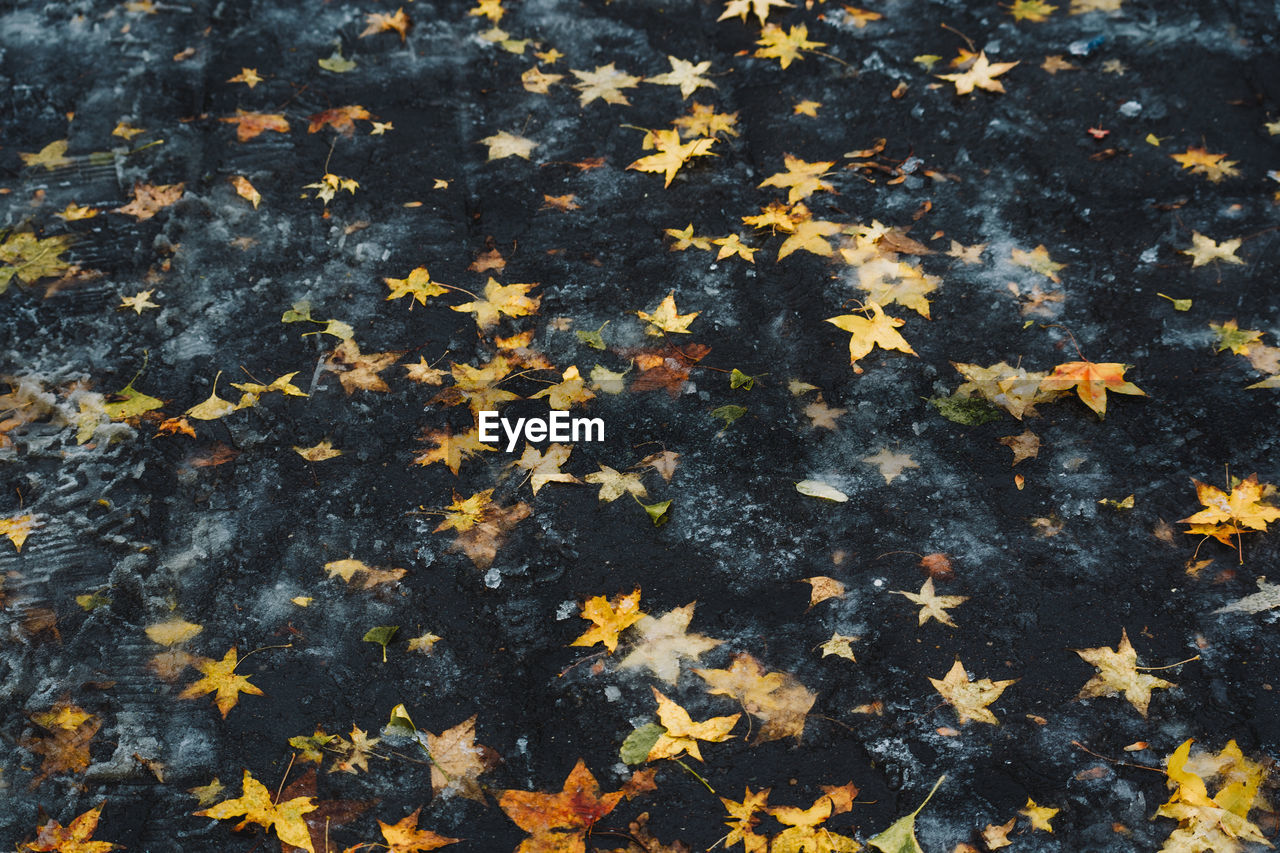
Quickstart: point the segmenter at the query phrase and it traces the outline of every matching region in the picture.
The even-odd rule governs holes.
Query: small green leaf
[[[321,321],[312,319],[312,322],[325,323],[324,328],[310,332],[303,333],[302,337],[320,334],[329,334],[341,340],[351,340],[354,336],[354,330],[348,323],[336,319],[332,319],[325,321]]]
[[[91,612],[100,607],[110,605],[113,601],[100,592],[93,592],[95,593],[76,596],[75,600],[78,606],[87,612]]]
[[[915,819],[929,801],[945,779],[945,775],[940,777],[922,803],[916,810],[894,822],[890,827],[868,840],[868,845],[886,853],[924,853],[914,835]]]
[[[133,388],[133,380],[127,386],[111,396],[117,398],[103,404],[103,411],[113,420],[124,420],[131,417],[135,417],[163,406],[163,401],[157,398],[142,393]]]
[[[602,334],[604,327],[608,325],[609,321],[607,321],[596,330],[592,331],[576,331],[575,333],[580,342],[594,349],[602,351],[606,349]]]
[[[1186,298],[1174,298],[1162,293],[1157,292],[1157,296],[1167,299],[1172,303],[1175,310],[1182,312],[1190,310],[1193,303],[1192,299]]]
[[[311,310],[311,305],[309,301],[303,300],[293,304],[291,308],[283,313],[281,322],[290,323],[312,321]]]
[[[399,626],[379,626],[370,629],[362,638],[365,642],[375,643],[382,647],[383,661],[385,663],[387,659],[386,654],[386,647],[394,636],[399,631]]]
[[[751,390],[757,377],[745,374],[737,368],[733,368],[730,374],[730,385],[731,389],[740,389]]]
[[[385,736],[396,736],[414,738],[418,732],[403,703],[396,705],[391,712],[389,720],[383,731]]]
[[[667,729],[656,723],[648,723],[633,730],[624,741],[620,749],[620,757],[625,764],[632,765],[642,764],[646,761],[649,753],[661,735],[666,733]]]
[[[666,523],[669,519],[669,511],[672,504],[671,500],[664,501],[652,504],[645,504],[636,500],[645,510],[655,527],[659,527]]]
[[[318,60],[318,65],[323,69],[335,73],[345,73],[357,68],[357,62],[343,57],[340,50],[335,50],[333,54],[327,58]]]
[[[730,426],[738,419],[747,413],[747,408],[737,405],[731,404],[716,408],[709,413],[713,417],[723,419],[726,428]]]
[[[934,406],[944,418],[957,423],[970,426],[982,424],[1002,418],[1000,410],[991,403],[979,397],[961,397],[953,395],[949,397],[929,397],[928,402]]]

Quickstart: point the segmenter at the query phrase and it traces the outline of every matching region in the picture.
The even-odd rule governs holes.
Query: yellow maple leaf
[[[390,853],[416,853],[433,850],[450,844],[457,843],[459,839],[444,836],[432,831],[418,828],[421,806],[412,813],[394,824],[387,824],[379,820],[378,824]]]
[[[69,274],[76,270],[61,255],[72,243],[72,235],[59,235],[43,238],[39,238],[29,231],[8,232],[0,246],[0,293],[4,293],[15,276],[23,285],[33,283],[42,278]]]
[[[768,809],[768,813],[787,828],[772,839],[770,845],[771,853],[855,853],[862,847],[854,839],[832,832],[823,825],[830,816],[848,811],[851,807],[852,796],[844,796],[851,785],[844,790],[836,789],[817,798],[808,809],[790,806],[773,806]]]
[[[1248,531],[1265,531],[1269,523],[1280,519],[1280,509],[1262,502],[1267,495],[1275,492],[1271,486],[1260,483],[1255,473],[1234,485],[1229,494],[1215,487],[1193,479],[1197,493],[1197,498],[1205,508],[1177,523],[1189,524],[1187,533],[1209,535],[1230,546],[1237,546],[1239,534]]]
[[[1147,716],[1152,690],[1172,688],[1175,684],[1139,671],[1136,652],[1127,635],[1127,631],[1122,628],[1122,638],[1115,650],[1105,647],[1075,650],[1080,657],[1099,670],[1079,693],[1077,698],[1084,699],[1122,694],[1143,717]]]
[[[883,349],[900,351],[912,355],[916,354],[907,342],[895,329],[905,324],[903,320],[885,315],[880,305],[873,301],[868,301],[864,310],[870,316],[852,315],[843,315],[827,319],[826,321],[851,334],[849,346],[851,364],[855,373],[861,374],[864,370],[856,363],[859,359],[867,355],[877,346]]]
[[[1005,92],[1001,81],[994,79],[1015,67],[1020,62],[1002,63],[990,63],[982,51],[969,69],[959,73],[936,75],[941,79],[953,82],[958,95],[970,94],[977,88],[992,92]]]
[[[1190,146],[1183,152],[1169,156],[1179,163],[1184,170],[1189,169],[1192,174],[1202,174],[1211,182],[1216,183],[1227,177],[1235,177],[1239,175],[1239,171],[1235,168],[1239,161],[1225,160],[1226,154],[1215,154],[1208,152],[1207,148]]]
[[[935,594],[933,578],[931,577],[926,580],[918,593],[890,590],[891,594],[900,594],[921,607],[918,617],[918,624],[923,627],[931,618],[952,627],[957,627],[947,612],[948,609],[956,607],[969,599],[967,596],[939,596]]]
[[[658,706],[657,712],[660,724],[665,730],[654,743],[645,760],[652,761],[667,758],[678,758],[685,753],[702,762],[698,741],[713,742],[723,742],[731,737],[730,733],[742,714],[710,718],[700,723],[695,723],[684,708],[671,700],[655,688],[651,687]]]
[[[522,85],[526,91],[539,94],[548,94],[550,85],[559,82],[565,75],[545,73],[539,67],[535,66],[524,72],[521,76]]]
[[[479,144],[483,144],[489,147],[488,161],[515,156],[529,161],[532,152],[539,144],[533,140],[512,134],[506,131],[499,132],[479,140]]]
[[[65,221],[78,221],[94,217],[98,215],[100,211],[92,207],[82,206],[73,202],[68,204],[64,210],[54,214]]]
[[[1057,365],[1052,372],[1040,382],[1040,390],[1051,392],[1068,391],[1074,387],[1082,401],[1101,417],[1105,417],[1108,391],[1121,394],[1146,396],[1145,392],[1132,383],[1123,378],[1127,365],[1116,363],[1095,363],[1084,360]]]
[[[408,573],[404,568],[382,569],[372,567],[357,559],[348,558],[340,560],[327,562],[323,568],[330,578],[339,578],[357,589],[370,589],[380,584],[396,582]]]
[[[1047,277],[1056,283],[1060,283],[1058,272],[1067,265],[1055,262],[1050,258],[1047,248],[1041,243],[1029,252],[1021,249],[1011,249],[1011,260],[1014,264],[1025,267]]]
[[[68,146],[68,140],[64,139],[54,141],[48,144],[37,153],[19,153],[24,165],[30,167],[42,166],[49,171],[74,163],[72,159],[65,156]]]
[[[763,27],[773,7],[793,8],[793,5],[785,0],[727,0],[725,10],[716,21],[722,21],[737,15],[744,22],[749,14],[755,14]]]
[[[239,830],[252,823],[261,826],[266,830],[274,829],[281,842],[315,853],[309,829],[303,816],[319,808],[312,797],[298,797],[279,803],[274,802],[270,791],[245,769],[241,797],[224,801],[208,808],[192,812],[197,816],[203,816],[221,820],[239,817],[243,818],[235,828]]]
[[[798,220],[790,219],[788,223],[792,227],[786,228],[781,222],[776,223],[778,228],[792,232],[778,249],[777,260],[781,261],[793,252],[803,250],[823,257],[832,256],[833,250],[826,238],[842,231],[841,225],[830,221],[807,218],[807,210],[805,210],[806,218]],[[797,204],[796,208],[802,208],[803,204]]]
[[[712,62],[706,61],[695,63],[672,56],[667,56],[672,71],[644,79],[646,83],[679,87],[683,98],[688,98],[700,87],[717,88],[715,83],[703,76],[710,68]]]
[[[1034,22],[1044,22],[1058,7],[1040,0],[1015,0],[1008,8],[1008,12],[1018,21],[1026,20]]]
[[[529,473],[532,490],[535,496],[542,487],[550,482],[578,483],[580,482],[574,475],[560,471],[560,466],[566,463],[572,450],[572,446],[555,443],[549,445],[545,453],[539,451],[527,442],[522,457],[513,464]]]
[[[672,121],[684,137],[712,137],[722,133],[728,136],[737,136],[736,123],[738,113],[717,114],[715,107],[693,102],[689,114],[677,118]]]
[[[242,67],[240,73],[227,80],[228,83],[243,83],[251,89],[255,87],[258,83],[263,82],[263,78],[258,74],[257,68]]]
[[[674,289],[662,301],[654,312],[636,311],[639,318],[649,324],[646,328],[647,335],[660,336],[664,333],[674,333],[689,334],[688,327],[701,312],[697,311],[686,314],[679,314],[674,298]]]
[[[1242,849],[1241,842],[1270,844],[1256,824],[1248,820],[1248,813],[1256,806],[1269,810],[1269,805],[1258,795],[1266,770],[1262,764],[1245,759],[1233,740],[1216,756],[1202,754],[1193,758],[1189,753],[1193,740],[1188,739],[1167,758],[1166,769],[1169,787],[1176,789],[1170,799],[1158,809],[1155,816],[1174,818],[1179,825],[1164,842],[1160,853],[1201,853],[1207,851],[1234,853]],[[1208,781],[1218,780],[1219,789],[1211,799],[1208,792]]]
[[[788,154],[784,154],[785,171],[774,174],[764,180],[758,187],[775,187],[788,189],[788,204],[793,204],[806,198],[818,190],[834,192],[834,187],[822,179],[834,165],[835,161],[808,162]]]
[[[611,654],[616,650],[619,634],[646,615],[639,608],[641,592],[637,587],[631,594],[618,594],[611,602],[603,596],[593,596],[582,605],[580,617],[593,623],[593,626],[572,642],[570,646],[591,646],[601,642]]]
[[[477,325],[484,331],[498,323],[501,316],[516,317],[534,315],[539,309],[541,296],[531,298],[527,295],[538,283],[515,283],[508,285],[502,285],[491,276],[485,286],[483,298],[477,297],[473,301],[450,307],[455,311],[474,314]]]
[[[629,164],[627,168],[647,172],[664,174],[664,188],[669,186],[675,175],[684,164],[695,156],[716,156],[709,149],[719,140],[707,137],[693,139],[687,142],[681,142],[678,130],[665,129],[652,131],[646,136],[646,147],[656,148],[657,153],[644,156]]]
[[[1018,812],[1031,822],[1033,830],[1040,830],[1051,833],[1054,831],[1049,821],[1060,812],[1059,808],[1040,806],[1033,799],[1028,798],[1026,805]]]
[[[861,638],[853,635],[843,635],[833,631],[832,637],[820,645],[823,657],[834,655],[856,662],[856,658],[852,649],[851,644]]]
[[[611,502],[625,494],[629,493],[636,497],[647,497],[647,491],[638,473],[623,473],[600,463],[600,470],[587,475],[584,479],[586,483],[600,486],[598,499],[603,502]]]
[[[409,296],[419,304],[426,305],[426,299],[447,293],[447,288],[432,280],[428,270],[424,267],[415,267],[405,279],[385,278],[383,280],[391,291],[386,297],[387,301]]]
[[[462,433],[455,434],[447,427],[441,430],[425,431],[419,440],[431,443],[435,446],[418,452],[413,458],[412,465],[427,466],[442,461],[456,477],[462,462],[481,452],[493,452],[495,448],[480,441],[478,428],[474,427]]]
[[[766,24],[761,33],[761,38],[755,43],[762,46],[754,52],[754,56],[760,58],[777,58],[782,69],[786,69],[795,59],[802,59],[800,51],[809,51],[826,46],[826,43],[809,40],[807,24],[794,25],[786,32],[779,26],[772,24]]]
[[[1241,247],[1242,238],[1235,238],[1217,242],[1197,232],[1193,232],[1191,248],[1179,251],[1193,259],[1192,267],[1196,268],[1215,261],[1222,261],[1229,264],[1244,265],[1244,261],[1236,256],[1236,251]]]
[[[0,535],[9,539],[14,545],[16,550],[20,552],[27,538],[39,525],[37,517],[31,514],[23,514],[0,519]]]
[[[215,703],[224,719],[230,710],[238,704],[240,692],[250,695],[264,695],[260,689],[249,682],[248,677],[234,673],[238,663],[238,649],[233,645],[220,661],[204,658],[197,658],[193,664],[202,675],[200,679],[187,686],[179,695],[178,699],[193,699],[211,693],[215,693]]]
[[[595,397],[594,393],[585,387],[585,381],[581,376],[576,366],[571,366],[563,372],[561,381],[529,396],[528,399],[547,399],[549,407],[555,410],[569,410],[572,406],[582,404]]]
[[[579,81],[572,86],[579,91],[580,106],[585,106],[597,99],[603,99],[606,103],[618,105],[629,105],[629,100],[622,94],[621,89],[636,87],[642,79],[619,70],[611,63],[597,67],[591,71],[569,70]]]
[[[145,628],[146,636],[155,643],[165,646],[172,646],[180,644],[200,633],[204,629],[201,625],[189,622],[180,618],[175,618],[163,622],[154,624]]]
[[[994,681],[988,678],[971,681],[958,657],[943,679],[928,678],[932,685],[955,710],[962,725],[968,721],[975,721],[998,725],[998,719],[987,707],[999,698],[1006,688],[1014,683],[1017,679]]]

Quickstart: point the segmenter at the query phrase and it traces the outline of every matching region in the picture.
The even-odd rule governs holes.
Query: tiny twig
[[[1085,752],[1110,763],[1120,766],[1130,767],[1157,772],[1163,775],[1168,775],[1165,769],[1127,762],[1114,759],[1096,752],[1085,746],[1077,740],[1072,740],[1070,743]]]
[[[1202,659],[1200,654],[1192,657],[1175,663],[1162,666],[1135,666],[1136,670],[1153,671],[1169,669]]]

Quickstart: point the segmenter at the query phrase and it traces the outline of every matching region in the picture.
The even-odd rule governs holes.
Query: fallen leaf
[[[230,710],[238,704],[240,692],[249,695],[265,695],[258,687],[250,683],[247,676],[239,675],[234,671],[238,664],[238,656],[236,647],[232,646],[220,661],[199,657],[193,664],[203,677],[187,686],[179,695],[178,699],[193,699],[211,693],[215,694],[215,703],[224,719]]]
[[[622,669],[647,668],[658,679],[668,684],[675,684],[678,679],[681,659],[695,661],[705,652],[720,645],[723,641],[697,634],[689,634],[688,629],[696,602],[672,610],[657,618],[646,614],[634,623],[633,630],[636,640],[634,648],[618,665]]]
[[[803,733],[807,715],[817,697],[792,676],[782,672],[768,672],[753,656],[743,653],[735,656],[729,670],[694,669],[695,673],[706,682],[708,693],[727,696],[739,701],[744,710],[763,724],[753,743],[757,744],[790,736],[799,739]]]
[[[994,681],[988,678],[971,681],[958,657],[943,679],[928,678],[934,687],[955,710],[962,725],[969,721],[983,722],[998,726],[998,719],[987,707],[999,698],[1006,688],[1018,679]]]

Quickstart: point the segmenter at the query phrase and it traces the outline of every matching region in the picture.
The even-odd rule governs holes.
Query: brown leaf
[[[134,184],[134,201],[112,211],[133,216],[140,221],[151,219],[158,211],[175,203],[183,196],[185,183],[166,185],[151,185],[139,181]]]
[[[309,117],[308,133],[315,133],[327,126],[348,136],[354,132],[354,120],[370,120],[374,117],[361,105],[348,105],[323,111]]]

